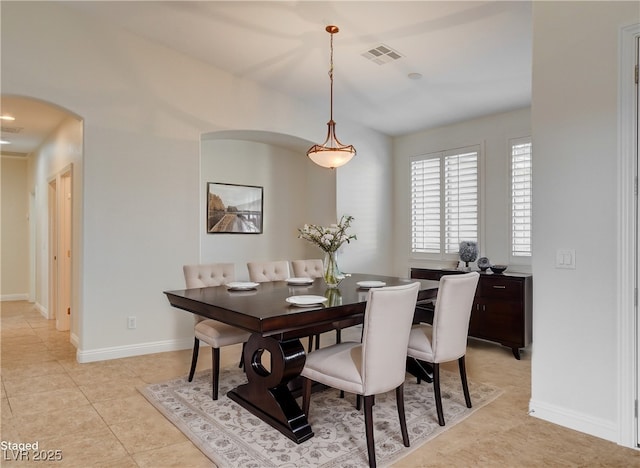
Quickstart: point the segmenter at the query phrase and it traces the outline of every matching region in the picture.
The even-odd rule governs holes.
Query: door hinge
[[[638,400],[636,399],[634,403],[634,406],[635,418],[638,418]]]
[[[70,307],[68,307],[67,310],[67,315],[70,315]]]
[[[639,65],[637,65],[636,64],[634,73],[635,77],[635,83],[638,84],[639,84]]]
[[[637,286],[634,290],[634,306],[636,306],[637,308],[638,302],[638,289]]]

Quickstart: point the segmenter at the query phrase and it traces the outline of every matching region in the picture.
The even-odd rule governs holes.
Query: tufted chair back
[[[308,260],[296,260],[292,261],[293,273],[294,277],[301,277],[316,278],[323,277],[324,273],[324,267],[322,259],[310,259]]]
[[[271,262],[248,262],[247,265],[249,276],[251,281],[260,283],[262,282],[279,281],[287,279],[290,276],[289,271],[289,265],[288,261],[273,261]]]
[[[234,281],[235,277],[235,268],[233,263],[215,263],[211,264],[184,265],[183,270],[187,289],[191,289],[222,285]],[[196,314],[193,315],[197,323],[205,319]]]

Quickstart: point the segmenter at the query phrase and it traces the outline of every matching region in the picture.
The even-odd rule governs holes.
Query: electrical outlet
[[[127,320],[127,325],[128,329],[136,329],[137,324],[136,321],[136,317],[134,316],[129,316]]]

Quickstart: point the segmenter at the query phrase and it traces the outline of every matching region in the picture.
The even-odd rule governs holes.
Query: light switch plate
[[[555,267],[563,269],[576,269],[575,262],[575,249],[558,249],[556,252],[556,258]]]

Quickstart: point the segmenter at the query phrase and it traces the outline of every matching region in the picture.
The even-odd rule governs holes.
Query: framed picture
[[[222,233],[255,234],[263,233],[263,187],[209,182],[207,186],[207,233],[215,234]]]

